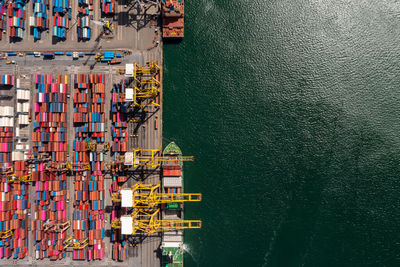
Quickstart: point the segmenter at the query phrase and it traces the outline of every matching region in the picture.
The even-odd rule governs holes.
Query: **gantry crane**
[[[51,159],[50,155],[46,152],[36,152],[38,153],[31,154],[28,156],[27,161],[29,163],[42,162],[46,161],[50,161]]]
[[[160,104],[156,102],[156,98],[159,96],[161,91],[159,86],[155,86],[152,84],[146,84],[148,85],[143,85],[140,87],[136,87],[135,85],[134,92],[133,102],[132,106],[143,108],[144,107],[148,107],[155,106],[159,108]]]
[[[89,142],[87,148],[88,150],[93,151],[99,151],[104,152],[109,151],[110,147],[109,143],[108,142],[106,143],[99,143]]]
[[[46,171],[55,172],[76,171],[83,171],[90,170],[90,164],[88,163],[83,163],[65,162],[49,162],[46,167]]]
[[[0,231],[0,239],[5,239],[10,237],[13,236],[14,233],[13,230],[9,230],[5,231]]]
[[[45,232],[61,232],[61,233],[67,230],[70,226],[70,221],[69,221],[62,223],[57,223],[53,221],[49,222],[44,223],[43,228]]]
[[[160,192],[160,184],[155,185],[149,184],[145,184],[137,183],[130,189],[122,189],[121,192],[114,193],[112,196],[112,200],[115,202],[121,202],[122,200],[120,196],[124,194],[124,190],[128,191],[126,195],[127,195],[132,206],[128,207],[138,208],[151,209],[160,204],[166,203],[181,202],[197,202],[201,201],[202,197],[201,193],[164,193]],[[129,198],[132,197],[132,199]]]
[[[63,250],[68,249],[84,249],[87,245],[88,247],[88,238],[84,239],[85,240],[74,241],[73,237],[72,236],[63,241]]]
[[[146,63],[144,66],[140,66],[135,62],[133,63],[134,67],[134,80],[135,80],[139,82],[144,77],[142,76],[147,76],[154,77],[160,73],[161,67],[159,66],[157,61],[147,62]]]
[[[136,148],[133,152],[133,166],[135,167],[144,166],[148,167],[155,168],[160,166],[162,162],[167,161],[175,161],[179,162],[184,161],[194,161],[194,157],[192,156],[182,156],[178,155],[174,156],[160,156],[161,154],[161,148],[155,149],[150,149]]]
[[[30,174],[19,176],[14,173],[10,175],[6,175],[7,181],[8,183],[12,183],[25,182],[25,183],[33,181],[32,180],[32,175]]]
[[[163,232],[180,230],[189,229],[197,229],[201,228],[201,220],[181,220],[177,219],[171,220],[163,220],[159,219],[160,215],[160,210],[158,209],[153,213],[149,213],[145,211],[139,209],[130,215],[125,217],[130,217],[132,221],[130,226],[132,225],[132,230],[130,233],[133,235],[150,235],[154,234],[158,232]],[[113,220],[111,226],[114,228],[120,228],[123,226],[120,220]]]
[[[1,177],[5,177],[6,181],[8,182],[10,176],[14,174],[14,170],[12,166],[7,166],[9,167],[1,167],[0,170]]]

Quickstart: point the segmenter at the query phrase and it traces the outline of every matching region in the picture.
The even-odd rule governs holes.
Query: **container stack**
[[[12,221],[13,211],[12,190],[10,184],[6,182],[8,181],[5,175],[1,177],[0,188],[0,231],[8,231],[13,229]],[[13,171],[9,169],[12,168],[12,160],[11,156],[13,135],[13,128],[12,124],[10,127],[0,127],[0,162],[2,171],[10,170],[10,175]],[[14,239],[12,235],[11,237],[1,240],[0,245],[0,258],[9,258],[13,256],[14,246]]]
[[[0,127],[13,127],[14,125],[14,108],[10,106],[0,106]]]
[[[113,84],[111,104],[112,122],[111,129],[113,142],[111,148],[115,162],[119,157],[124,155],[127,150],[127,104],[125,100],[126,86],[129,81],[122,80],[119,84]],[[122,261],[126,260],[126,245],[121,233],[120,229],[113,228],[111,239],[113,243],[112,248],[112,256],[113,260]],[[111,189],[113,193],[118,192],[121,188],[121,182],[126,182],[126,177],[123,172],[114,171],[112,174],[113,179]],[[115,219],[119,219],[121,215],[119,207],[114,206],[111,215],[111,221]]]
[[[7,14],[9,18],[8,20],[9,30],[9,36],[10,38],[22,40],[24,37],[25,24],[26,16],[26,2],[23,0],[13,0],[8,3]]]
[[[30,91],[27,89],[18,88],[16,91],[17,91],[17,113],[18,129],[22,126],[30,124],[29,123],[29,113],[30,105],[29,101],[30,97]],[[19,136],[19,135],[20,134],[16,135]]]
[[[68,13],[69,19],[71,19],[70,17],[71,11],[70,7],[69,0],[52,0],[53,6],[53,14],[58,13],[63,15]]]
[[[89,245],[94,247],[91,247],[88,252],[88,259],[90,260],[103,259],[105,251],[103,240],[105,236],[104,223],[104,178],[103,174],[104,168],[104,151],[91,151],[90,154],[91,174],[91,178],[89,182],[89,198],[91,206],[89,221]],[[93,142],[100,144],[105,142],[105,75],[103,74],[90,75],[91,89],[91,112],[89,115],[89,131]]]
[[[89,91],[87,87],[86,75],[75,75],[74,82],[74,117],[73,119],[75,131],[75,139],[73,143],[74,158],[74,162],[79,163],[85,163],[89,162],[89,154],[87,150],[88,142],[89,138],[88,127],[89,101]],[[88,179],[89,171],[82,172],[76,172],[75,184],[74,201],[73,226],[73,235],[74,241],[78,242],[89,237],[88,232],[89,202],[88,204]],[[73,250],[73,260],[84,260],[87,256],[87,248],[79,250]]]
[[[6,21],[7,17],[6,10],[7,12],[6,4],[5,0],[0,0],[0,40],[2,39],[2,35],[4,30],[6,30]]]
[[[1,75],[0,78],[0,85],[6,85],[13,86],[14,84],[14,77],[11,75],[7,75],[8,74],[4,75]]]
[[[93,5],[93,0],[91,0],[91,4],[84,1],[79,0],[79,4],[77,18],[77,32],[78,40],[90,40],[91,36],[90,20],[93,18],[93,8],[89,7]]]
[[[11,184],[12,192],[12,200],[11,200],[13,208],[11,214],[11,228],[13,231],[13,237],[14,249],[13,258],[16,259],[18,258],[21,259],[29,255],[28,249],[29,245],[28,238],[28,227],[29,223],[28,214],[30,208],[29,197],[29,184],[21,182]],[[18,160],[14,161],[14,174],[18,177],[24,176],[28,174],[28,165],[26,161],[23,161],[23,157]],[[17,152],[18,154],[23,155],[23,152]]]
[[[33,166],[32,179],[35,183],[36,194],[35,195],[35,205],[31,227],[34,244],[35,255],[37,259],[49,258],[53,260],[65,258],[65,253],[63,253],[63,242],[66,237],[66,231],[62,232],[44,231],[43,224],[46,222],[57,224],[67,222],[66,215],[67,177],[66,172],[51,170],[49,168],[49,164],[58,166],[62,166],[67,159],[67,146],[66,139],[67,125],[66,121],[67,113],[67,107],[68,75],[59,75],[55,78],[56,82],[54,84],[52,75],[41,75],[35,74],[34,78],[36,87],[35,104],[34,108],[35,116],[35,121],[33,124],[33,133],[32,137],[33,153],[34,157],[38,159],[38,152],[47,152],[50,156],[50,161],[46,162],[37,160]]]
[[[108,16],[109,15],[113,15],[115,12],[115,0],[101,0],[101,3],[100,1],[102,15]]]
[[[63,14],[61,13],[55,13],[53,16],[53,37],[58,37],[56,38],[64,40],[66,39],[67,31],[69,28],[69,18]]]
[[[124,155],[127,150],[127,104],[125,101],[125,91],[126,85],[129,81],[124,79],[121,83],[113,85],[112,98],[111,108],[112,116],[112,125],[111,127],[113,144],[112,145],[112,151],[114,154],[114,160],[117,160],[118,155]]]
[[[127,242],[125,241],[120,241],[122,242],[117,242],[113,243],[112,248],[112,259],[116,261],[124,261],[126,260],[127,250]]]
[[[74,161],[78,163],[89,163],[91,169],[82,173],[77,173],[75,181],[75,198],[74,207],[77,212],[74,215],[74,237],[81,240],[87,237],[89,238],[89,247],[83,250],[77,250],[73,252],[73,259],[86,259],[90,260],[103,259],[104,255],[104,247],[103,238],[105,237],[104,226],[104,179],[103,172],[104,168],[103,163],[104,155],[104,151],[88,151],[88,143],[91,142],[98,144],[104,143],[105,130],[104,93],[105,75],[95,74],[86,75],[85,74],[75,75],[74,114],[75,139],[74,144]]]
[[[49,8],[49,5],[48,0],[33,0],[32,5],[33,3],[33,14],[35,15],[30,17],[30,21],[31,31],[33,35],[35,40],[40,40],[41,38],[41,33],[49,28],[49,24],[47,12]]]

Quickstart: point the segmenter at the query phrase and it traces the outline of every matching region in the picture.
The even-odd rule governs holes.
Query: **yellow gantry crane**
[[[181,220],[177,219],[169,220],[160,220],[160,211],[159,209],[152,213],[141,210],[137,210],[129,216],[125,216],[121,217],[121,220],[113,220],[111,226],[114,228],[125,228],[123,224],[126,222],[130,222],[126,226],[132,227],[132,231],[129,231],[129,234],[136,235],[151,235],[160,232],[174,231],[178,230],[191,229],[197,229],[201,228],[201,220]]]
[[[5,231],[0,231],[0,239],[5,239],[10,237],[13,236],[14,233],[13,230],[9,230]]]
[[[75,241],[72,236],[63,241],[63,249],[84,249],[89,243],[88,238],[87,238],[83,240]]]
[[[52,222],[48,222],[44,223],[43,228],[45,232],[61,232],[61,233],[67,230],[70,226],[70,221],[69,221],[62,223],[57,223],[53,221]]]
[[[133,152],[133,166],[135,167],[144,166],[148,167],[155,168],[160,166],[162,162],[167,161],[174,161],[174,160],[178,162],[183,161],[194,161],[194,157],[192,156],[160,156],[161,154],[161,148],[155,149],[150,149],[136,148]]]
[[[134,67],[133,75],[136,82],[136,86],[134,86],[133,98],[133,102],[131,106],[139,107],[141,108],[154,106],[159,107],[160,105],[156,100],[159,95],[160,95],[161,91],[160,73],[161,69],[157,64],[157,60],[150,63],[148,60],[144,66],[140,66],[135,62],[133,63]]]
[[[134,67],[134,80],[139,81],[143,76],[152,77],[153,77],[159,74],[161,70],[161,67],[159,66],[157,61],[153,61],[150,63],[149,61],[143,66],[138,65],[136,61],[133,63]]]
[[[130,189],[123,189],[119,192],[113,194],[111,199],[115,202],[121,202],[122,200],[121,195],[126,191],[127,201],[131,202],[131,206],[128,207],[147,209],[151,209],[160,204],[168,203],[185,202],[197,202],[201,201],[202,197],[201,193],[162,193],[160,189],[160,184],[155,185],[149,184],[145,184],[137,183]]]
[[[106,143],[99,143],[89,142],[87,148],[89,149],[87,150],[93,151],[97,151],[104,152],[109,151],[110,147],[110,146],[108,142]]]
[[[62,172],[67,171],[83,171],[90,170],[90,164],[88,163],[82,163],[64,162],[49,162],[46,167],[46,171],[56,172],[58,171]]]
[[[158,95],[159,96],[161,91],[159,86],[150,85],[150,86],[135,87],[134,90],[133,105],[137,107],[142,107],[140,108],[154,106],[158,107],[161,105],[155,101]]]
[[[30,174],[19,176],[14,173],[10,175],[5,176],[7,177],[7,182],[10,183],[27,182],[31,182],[32,180],[32,175]]]

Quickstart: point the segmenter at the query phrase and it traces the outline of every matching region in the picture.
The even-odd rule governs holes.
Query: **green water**
[[[396,0],[235,0],[186,0],[185,40],[180,44],[165,45],[164,56],[164,130],[165,142],[175,140],[186,155],[195,155],[195,162],[185,164],[185,191],[203,192],[203,202],[185,205],[186,219],[202,219],[204,228],[185,232],[186,245],[185,266],[396,266],[400,266],[400,178],[400,2]]]

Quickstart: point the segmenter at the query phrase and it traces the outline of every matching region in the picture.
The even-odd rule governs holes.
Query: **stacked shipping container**
[[[32,5],[33,3],[33,14],[35,15],[30,17],[30,25],[33,29],[31,31],[33,35],[35,40],[37,40],[41,39],[41,32],[49,28],[49,24],[47,12],[49,8],[49,4],[48,0],[33,0]]]
[[[9,31],[9,37],[12,38],[23,39],[24,37],[25,24],[26,16],[26,2],[23,0],[14,0],[8,3],[7,13],[9,18],[10,19],[8,19]]]
[[[52,0],[53,2],[53,36],[58,38],[61,39],[66,39],[67,32],[69,28],[69,22],[71,18],[71,9],[69,5],[69,1],[67,0]]]
[[[78,40],[90,40],[91,36],[90,20],[93,18],[93,0],[88,1],[80,0],[79,0],[79,4],[77,18],[77,30]]]
[[[7,181],[7,177],[4,175],[1,176],[0,191],[0,231],[7,231],[13,229],[12,224],[13,210],[14,212],[13,202],[11,201],[13,197],[12,190],[9,183]],[[12,167],[11,158],[12,147],[13,131],[12,125],[9,127],[0,127],[0,162],[3,174],[7,170]],[[0,258],[8,258],[12,256],[14,249],[15,245],[14,238],[10,237],[0,241]],[[8,171],[11,175],[12,170]]]
[[[113,15],[115,12],[115,0],[101,0],[100,2],[102,15],[109,16],[109,15]]]
[[[90,171],[77,174],[75,185],[75,208],[73,228],[74,230],[74,236],[81,238],[89,237],[89,247],[84,250],[75,250],[73,253],[73,259],[83,259],[87,258],[88,260],[103,259],[104,255],[104,246],[103,239],[105,234],[104,229],[104,177],[102,172],[104,168],[103,164],[104,152],[88,151],[88,142],[94,142],[98,144],[104,143],[105,118],[104,107],[104,100],[105,76],[100,74],[95,74],[85,75],[75,75],[74,84],[76,91],[74,95],[74,124],[75,128],[74,155],[74,162],[90,163]]]
[[[13,234],[14,249],[13,258],[23,258],[29,254],[28,249],[29,244],[28,241],[28,227],[29,223],[28,214],[30,208],[29,197],[29,184],[22,182],[16,182],[11,185],[12,191],[12,197],[11,204],[13,208],[11,218],[11,229],[13,229]],[[28,165],[26,161],[14,161],[14,174],[18,177],[24,176],[28,174]]]
[[[118,157],[124,155],[127,150],[127,104],[125,101],[125,90],[126,86],[129,82],[129,80],[124,80],[117,84],[113,84],[111,104],[112,120],[112,124],[111,129],[113,142],[111,148],[112,146],[113,157],[116,162]],[[126,257],[126,245],[121,234],[120,229],[113,228],[111,239],[113,243],[112,248],[112,257],[114,260],[123,261]],[[113,193],[120,191],[120,182],[126,182],[126,177],[123,172],[114,171],[112,174],[113,176],[113,180],[111,189]],[[111,221],[115,219],[119,219],[121,215],[120,212],[119,205],[113,207],[111,215]]]
[[[14,85],[14,77],[11,75],[1,75],[0,78],[0,85],[12,85],[10,86]]]
[[[3,30],[6,30],[6,22],[7,16],[6,12],[7,10],[6,5],[6,1],[4,0],[0,0],[0,41],[2,38]]]
[[[66,121],[67,107],[68,75],[58,75],[55,80],[58,82],[53,83],[53,77],[50,75],[41,75],[35,74],[34,78],[37,92],[35,96],[35,104],[34,108],[35,116],[34,128],[32,139],[34,156],[37,159],[39,152],[46,152],[50,155],[52,164],[63,164],[67,159],[67,145],[66,141],[67,125]],[[66,223],[67,174],[62,171],[47,171],[45,162],[35,161],[34,168],[32,174],[32,179],[35,183],[36,192],[35,197],[35,206],[31,228],[35,247],[36,259],[42,259],[46,257],[53,259],[60,259],[65,257],[65,253],[63,253],[63,242],[66,237],[66,232],[43,231],[43,224],[46,222],[59,223]]]

